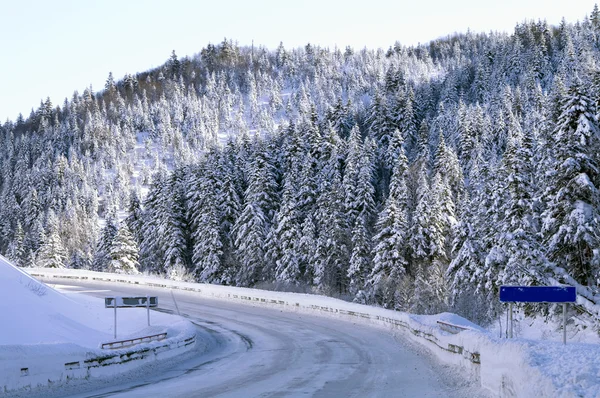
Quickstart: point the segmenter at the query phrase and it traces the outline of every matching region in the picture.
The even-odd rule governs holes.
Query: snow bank
[[[241,302],[253,305],[273,306],[282,310],[309,313],[341,318],[382,327],[401,332],[406,336],[428,348],[443,362],[459,367],[471,378],[479,382],[483,388],[500,397],[600,397],[600,345],[578,343],[564,346],[560,343],[520,339],[506,340],[497,338],[471,322],[454,314],[447,313],[431,316],[420,316],[352,303],[322,296],[269,291],[173,281],[138,275],[120,275],[72,270],[30,269],[32,275],[50,279],[57,278],[72,278],[137,284],[192,292],[208,298]],[[466,329],[454,335],[441,329],[438,320]]]
[[[124,372],[147,362],[165,359],[189,350],[194,346],[196,331],[192,324],[180,318],[166,314],[153,315],[154,326],[146,328],[146,314],[144,309],[134,309],[127,318],[119,323],[119,340],[165,332],[168,339],[138,345],[127,349],[115,350],[100,350],[101,343],[113,340],[112,316],[100,300],[83,303],[73,300],[38,281],[12,265],[0,255],[0,309],[2,316],[2,328],[0,332],[0,395],[7,393],[28,392],[36,389],[64,383],[72,383],[76,380]]]

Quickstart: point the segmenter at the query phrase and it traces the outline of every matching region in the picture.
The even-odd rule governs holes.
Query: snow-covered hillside
[[[75,379],[88,379],[128,371],[135,367],[161,358],[150,350],[160,345],[163,359],[188,350],[187,346],[180,345],[178,341],[188,339],[195,334],[195,330],[190,323],[168,314],[152,313],[152,326],[148,327],[145,309],[127,309],[127,316],[118,320],[118,340],[145,336],[166,332],[167,340],[146,344],[142,347],[153,354],[149,356],[138,355],[140,360],[122,366],[118,356],[126,351],[100,350],[101,343],[114,341],[113,310],[105,309],[103,300],[79,297],[75,300],[36,280],[16,267],[0,256],[0,290],[2,294],[0,305],[3,326],[0,332],[0,394],[13,391],[33,391],[38,388],[45,388],[49,385],[60,386],[63,382],[73,384]],[[110,366],[102,366],[102,374],[98,373],[94,358],[104,358],[116,355]],[[127,350],[136,351],[136,346]]]
[[[5,258],[0,258],[0,290],[3,294],[0,306],[4,325],[9,325],[0,332],[0,351],[2,345],[53,343],[75,343],[89,347],[97,347],[99,342],[111,338],[110,331],[103,328],[100,320],[100,314],[94,312],[41,283],[12,265]],[[109,321],[104,327],[112,325]]]
[[[99,343],[113,340],[113,311],[105,308],[102,300],[83,302],[79,300],[75,301],[33,278],[8,262],[5,258],[0,257],[0,290],[3,294],[0,306],[4,325],[10,325],[0,333],[0,352],[5,345],[21,345],[71,343],[90,348],[99,348]],[[146,334],[151,330],[146,330],[146,313],[144,309],[130,309],[126,318],[122,319],[118,324],[119,338],[124,338],[136,333]],[[169,316],[157,314],[158,319],[165,321]]]

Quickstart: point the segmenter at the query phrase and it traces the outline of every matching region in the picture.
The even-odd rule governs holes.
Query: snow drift
[[[145,309],[133,309],[128,311],[129,316],[119,323],[120,338],[130,338],[154,333],[167,332],[168,339],[119,350],[103,350],[99,348],[101,343],[113,340],[113,325],[110,311],[106,311],[101,300],[84,304],[73,300],[31,277],[0,256],[0,309],[4,325],[0,331],[0,394],[21,390],[27,392],[40,388],[92,377],[101,377],[130,370],[144,363],[165,359],[190,350],[195,342],[195,329],[190,323],[172,315],[156,313],[153,317],[154,326],[147,328],[145,321]]]

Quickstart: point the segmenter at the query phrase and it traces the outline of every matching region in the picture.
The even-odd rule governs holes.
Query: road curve
[[[341,320],[287,312],[275,309],[206,299],[189,292],[179,291],[175,296],[180,312],[197,326],[202,348],[195,356],[165,369],[159,369],[131,380],[120,380],[118,385],[98,385],[95,391],[76,395],[72,397],[297,397],[470,397],[485,396],[480,389],[464,381],[449,369],[435,363],[428,354],[386,331]],[[170,291],[163,289],[122,284],[68,280],[68,284],[84,290],[105,290],[86,294],[102,297],[109,295],[159,295],[160,311],[175,311]]]

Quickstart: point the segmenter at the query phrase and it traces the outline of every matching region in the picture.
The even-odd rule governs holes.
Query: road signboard
[[[563,343],[566,344],[567,314],[567,303],[575,303],[577,296],[575,287],[565,286],[500,286],[500,302],[509,303],[509,337],[513,338],[513,304],[518,302],[523,303],[562,303],[563,307]]]
[[[158,298],[149,296],[131,297],[105,297],[105,308],[114,308],[116,303],[116,308],[147,307],[158,307]]]
[[[544,303],[571,303],[576,302],[576,288],[568,286],[500,286],[500,301],[505,302]]]
[[[147,318],[148,326],[150,326],[150,307],[158,307],[158,298],[155,296],[124,297],[118,296],[113,296],[111,297],[105,297],[105,308],[114,308],[114,338],[117,339],[117,308],[134,308],[138,307],[147,308]]]

